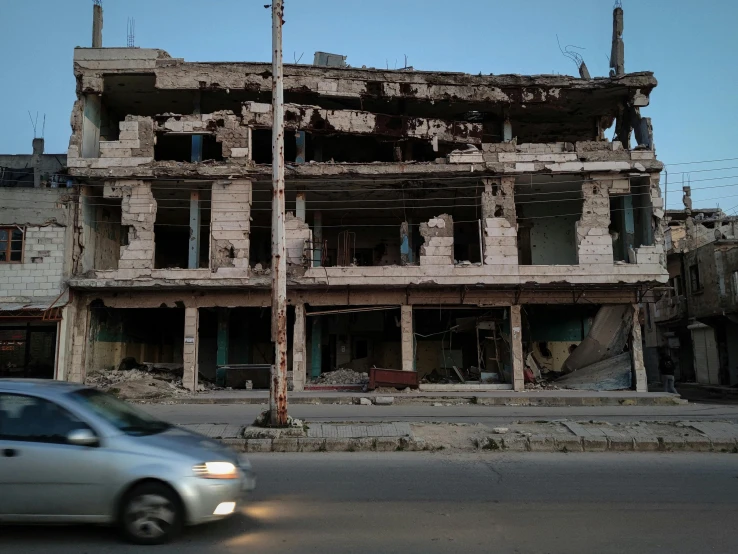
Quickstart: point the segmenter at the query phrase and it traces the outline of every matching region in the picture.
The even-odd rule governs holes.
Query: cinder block
[[[420,255],[420,266],[436,266],[453,265],[453,261],[450,256],[426,256]]]

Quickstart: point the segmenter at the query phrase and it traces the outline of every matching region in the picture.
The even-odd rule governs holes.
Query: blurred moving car
[[[159,420],[125,402],[98,390],[75,384],[51,381],[0,379],[0,523],[96,523],[117,524],[127,539],[137,544],[157,544],[169,541],[186,525],[196,525],[229,516],[235,511],[243,494],[255,488],[255,476],[247,459],[221,444],[206,437]]]

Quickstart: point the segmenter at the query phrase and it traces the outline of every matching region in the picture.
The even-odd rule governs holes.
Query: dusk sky
[[[348,55],[347,63],[356,67],[403,67],[405,56],[416,69],[490,74],[577,74],[577,66],[558,51],[556,34],[563,44],[578,45],[592,76],[607,76],[612,32],[612,0],[528,0],[521,2],[494,0],[286,0],[284,38],[285,62],[311,63],[317,50]],[[738,204],[738,112],[736,108],[738,35],[733,28],[738,15],[738,3],[725,1],[649,0],[624,0],[626,72],[653,71],[659,83],[642,115],[652,117],[658,157],[667,164],[669,173],[668,207],[681,208],[681,180],[691,180],[695,207],[719,206],[730,212]],[[71,61],[74,47],[91,45],[92,0],[0,0],[0,65],[2,69],[0,154],[30,153],[33,129],[28,112],[39,113],[38,135],[45,115],[46,153],[66,153],[70,131],[69,119],[76,92]],[[104,46],[125,46],[127,17],[136,19],[135,46],[164,49],[172,56],[191,61],[271,61],[271,11],[263,7],[267,0],[104,0]],[[679,164],[720,160],[711,163]]]

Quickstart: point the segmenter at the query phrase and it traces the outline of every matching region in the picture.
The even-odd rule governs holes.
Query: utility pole
[[[286,317],[286,266],[284,225],[285,219],[284,143],[283,103],[282,29],[284,8],[282,0],[272,0],[272,42],[273,58],[272,81],[273,135],[272,151],[273,161],[272,237],[272,339],[275,344],[275,358],[270,381],[270,425],[275,426],[285,426],[287,422],[287,346]]]

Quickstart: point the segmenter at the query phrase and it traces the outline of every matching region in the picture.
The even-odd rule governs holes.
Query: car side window
[[[18,394],[0,393],[0,440],[6,440],[66,444],[68,434],[72,431],[80,429],[90,429],[88,425],[62,407],[50,401],[36,397]]]

